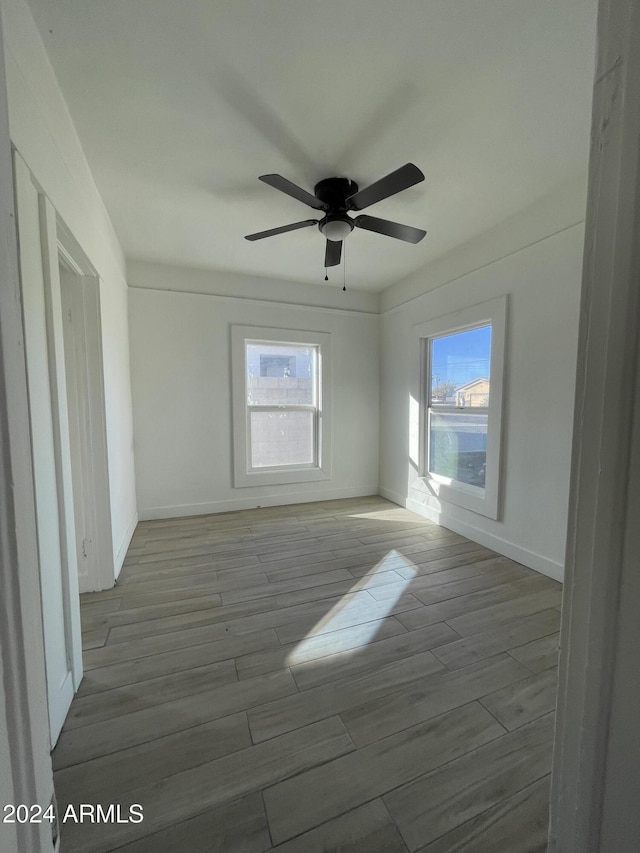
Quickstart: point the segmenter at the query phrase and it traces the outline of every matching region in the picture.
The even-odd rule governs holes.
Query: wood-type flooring
[[[547,848],[549,777],[553,735],[561,587],[559,583],[375,496],[139,523],[115,588],[81,596],[85,675],[53,755],[57,799],[61,818],[62,853],[334,853],[543,853]],[[80,823],[80,804],[103,807],[87,811]]]

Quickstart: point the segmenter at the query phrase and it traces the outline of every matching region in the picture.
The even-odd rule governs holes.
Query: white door
[[[69,248],[58,241],[59,259],[58,275],[60,288],[68,412],[75,535],[80,593],[113,587],[113,555],[103,374],[100,307],[100,279],[87,269],[88,263],[77,246]],[[69,238],[58,229],[58,236],[65,240]]]
[[[85,592],[91,590],[90,573],[90,560],[92,556],[92,507],[86,476],[90,463],[89,448],[89,417],[86,393],[86,372],[82,369],[86,361],[86,347],[81,320],[82,280],[60,267],[60,278],[64,339],[65,361],[74,505],[74,512],[79,590]]]
[[[57,273],[57,249],[55,276],[51,275],[50,264],[51,244],[55,248],[55,236],[47,233],[46,222],[56,221],[50,203],[40,196],[23,161],[16,155],[16,196],[30,414],[44,641],[51,745],[56,742],[82,673],[79,603],[71,487],[71,472],[59,285]]]

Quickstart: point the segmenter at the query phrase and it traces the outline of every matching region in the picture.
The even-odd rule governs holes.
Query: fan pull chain
[[[346,241],[343,241],[342,252],[343,250],[343,286],[342,290],[346,292]]]
[[[325,265],[325,276],[324,280],[327,281],[329,280],[328,277],[327,267]]]

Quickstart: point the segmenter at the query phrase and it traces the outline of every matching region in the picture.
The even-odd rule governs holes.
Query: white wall
[[[583,238],[583,223],[569,224],[584,215],[584,181],[580,193],[574,185],[571,200],[564,199],[564,209],[557,198],[523,213],[519,219],[505,224],[502,241],[499,229],[455,253],[383,294],[381,366],[381,494],[554,578],[562,579],[566,532]],[[410,378],[420,369],[413,361],[413,325],[504,294],[509,298],[502,461],[502,515],[495,521],[451,504],[438,503],[411,487],[418,474],[408,459]],[[555,218],[570,223],[554,234],[547,233]],[[543,223],[537,233],[532,222]],[[495,250],[505,253],[495,260]],[[525,242],[518,250],[516,239]]]
[[[312,288],[256,279],[240,287],[239,277],[137,262],[129,263],[131,356],[138,507],[141,519],[232,510],[241,508],[378,493],[379,321],[375,294],[344,294],[337,288]],[[230,331],[232,323],[331,333],[333,364],[332,477],[328,480],[291,485],[233,488],[231,394]],[[295,296],[313,297],[320,304],[332,303],[343,307],[314,307],[292,304]],[[231,296],[227,293],[259,292],[262,298],[258,301],[243,295]]]
[[[80,245],[100,277],[106,408],[113,543],[117,574],[136,521],[136,515],[127,319],[127,293],[124,256],[91,174],[66,105],[27,5],[21,0],[0,0],[3,17],[11,139],[39,185]]]

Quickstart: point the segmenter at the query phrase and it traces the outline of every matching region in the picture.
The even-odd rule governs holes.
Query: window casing
[[[330,334],[258,327],[232,326],[232,376],[234,407],[234,485],[238,487],[301,482],[328,478],[330,457]]]
[[[419,391],[419,424],[414,428],[419,437],[418,463],[419,475],[409,489],[423,502],[440,510],[442,501],[460,506],[491,518],[498,518],[501,451],[501,435],[506,311],[506,296],[415,326],[420,368]]]

